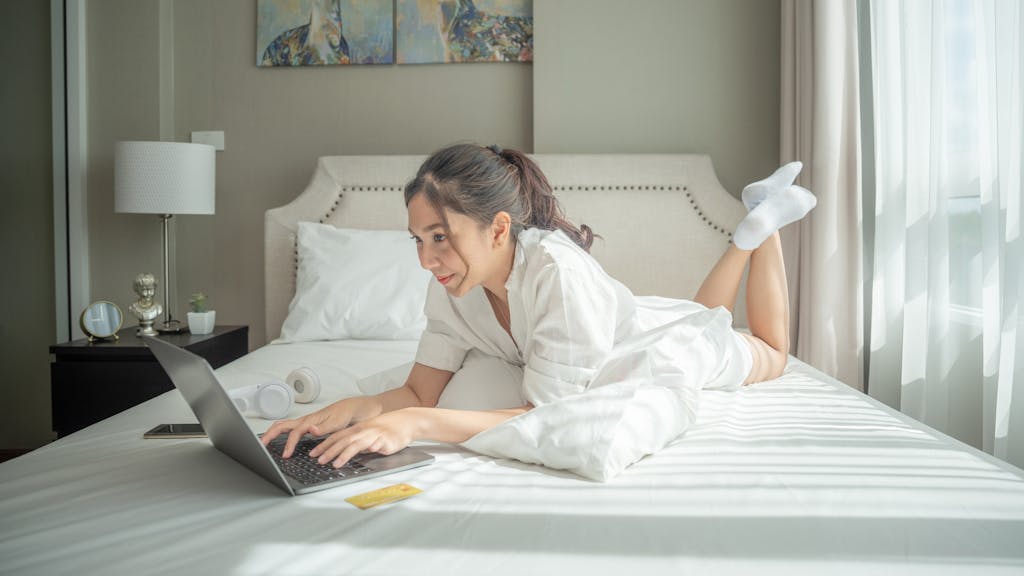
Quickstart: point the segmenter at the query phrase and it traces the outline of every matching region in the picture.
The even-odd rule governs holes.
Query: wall
[[[425,153],[452,141],[468,139],[541,152],[710,152],[725,188],[737,193],[743,184],[771,172],[778,159],[779,62],[778,3],[759,0],[698,1],[650,0],[629,3],[627,11],[607,0],[536,1],[536,64],[386,65],[323,69],[269,69],[255,67],[255,1],[170,1],[172,23],[159,24],[159,2],[104,1],[90,3],[90,61],[120,80],[90,82],[90,174],[90,219],[94,295],[131,303],[131,278],[141,270],[160,271],[159,229],[154,217],[112,214],[112,146],[119,138],[159,138],[159,114],[173,117],[172,140],[187,141],[192,130],[225,130],[227,147],[218,154],[217,215],[176,217],[174,309],[183,312],[190,292],[206,291],[222,323],[249,323],[253,347],[263,343],[262,220],[265,209],[284,203],[303,189],[317,156],[332,154]],[[159,33],[172,35],[172,63],[159,59]],[[173,89],[159,89],[160,66],[172,65]],[[120,51],[116,31],[128,29],[132,35],[133,51]]]
[[[534,148],[536,152],[618,153],[675,152],[710,154],[721,183],[737,197],[744,185],[772,173],[779,161],[780,59],[780,6],[778,1],[747,0],[648,0],[629,2],[606,0],[535,1]]]
[[[340,154],[425,153],[451,142],[468,139],[528,150],[532,148],[532,69],[529,64],[387,65],[322,68],[269,69],[255,67],[256,2],[249,0],[218,1],[180,0],[170,3],[173,23],[162,22],[158,1],[102,1],[89,3],[89,62],[105,70],[90,82],[90,203],[90,231],[94,298],[107,297],[126,307],[133,299],[130,280],[140,271],[160,272],[160,236],[156,217],[112,214],[113,145],[117,140],[133,138],[160,139],[159,114],[173,115],[173,140],[188,141],[191,130],[224,130],[227,149],[217,154],[217,195],[215,216],[177,216],[175,226],[177,297],[173,299],[175,311],[184,312],[190,292],[204,290],[221,323],[250,324],[250,346],[263,345],[263,213],[269,208],[284,204],[300,192],[307,183],[318,156]],[[159,33],[173,33],[173,89],[161,91],[159,43]],[[126,52],[116,40],[119,30],[130,30],[133,49]],[[173,110],[165,109],[168,98],[173,99]]]
[[[614,4],[609,0],[535,0],[535,64],[393,65],[313,69],[264,69],[255,67],[255,0],[82,0],[86,2],[87,190],[91,299],[111,299],[125,308],[134,300],[131,281],[139,271],[161,272],[161,244],[158,217],[113,213],[113,148],[118,139],[187,140],[193,130],[225,130],[228,149],[217,154],[217,214],[177,217],[172,230],[172,261],[177,263],[173,310],[183,312],[190,292],[201,289],[209,295],[221,323],[249,323],[252,348],[263,343],[262,213],[293,198],[307,183],[317,156],[333,154],[425,153],[450,142],[466,139],[540,152],[710,152],[725,188],[737,194],[742,185],[771,171],[778,162],[779,0],[641,0]],[[5,118],[3,188],[16,209],[5,212],[2,249],[20,280],[2,283],[5,313],[0,320],[0,348],[4,357],[0,393],[3,446],[35,447],[50,438],[48,345],[54,341],[48,3],[35,0],[0,3],[6,54],[16,53],[1,94]]]
[[[0,259],[4,264],[0,286],[0,433],[0,448],[33,448],[51,440],[48,347],[55,340],[52,165],[50,49],[50,3],[38,0],[0,1],[0,54],[18,56],[5,59],[5,77],[0,86],[0,109],[3,115],[3,129],[0,133],[0,187],[6,205],[0,215]]]
[[[161,32],[159,4],[156,0],[89,0],[86,5],[86,40],[87,160],[86,177],[90,274],[89,300],[109,300],[117,303],[126,314],[128,305],[137,298],[132,289],[133,278],[140,272],[154,272],[159,279],[162,273],[160,224],[158,215],[114,214],[114,142],[121,140],[160,140],[160,113],[161,109],[159,36]],[[133,319],[126,316],[124,325],[133,325]],[[171,105],[165,97],[163,106]]]

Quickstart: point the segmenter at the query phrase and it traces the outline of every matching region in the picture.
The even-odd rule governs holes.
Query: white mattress
[[[292,498],[214,449],[207,440],[142,440],[142,432],[160,422],[196,421],[177,391],[168,393],[0,466],[0,573],[23,574],[482,574],[657,574],[661,573],[858,574],[884,569],[906,574],[1024,573],[1024,472],[923,426],[793,359],[785,377],[732,393],[706,392],[695,427],[665,451],[644,460],[604,485],[535,466],[477,456],[455,446],[423,444],[438,460],[431,466]],[[416,342],[346,342],[267,346],[217,371],[228,388],[283,374],[302,364],[317,370],[327,386],[324,398],[294,415],[355,391],[356,379],[412,359]],[[344,501],[347,496],[406,481],[424,493],[397,503],[361,512]],[[251,426],[261,432],[270,422],[252,419]]]

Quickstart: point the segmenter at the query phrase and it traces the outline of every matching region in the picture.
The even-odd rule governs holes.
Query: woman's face
[[[408,204],[408,222],[409,230],[415,240],[421,266],[432,273],[452,296],[461,297],[474,287],[487,281],[497,268],[500,261],[499,255],[489,238],[489,227],[481,227],[473,218],[446,210],[449,228],[445,228],[439,216],[423,194],[416,194]],[[458,245],[458,253],[453,245]]]

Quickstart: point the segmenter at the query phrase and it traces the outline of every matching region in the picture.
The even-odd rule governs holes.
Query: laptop
[[[433,456],[415,448],[407,448],[392,455],[361,454],[339,469],[318,463],[307,454],[322,439],[308,436],[302,439],[291,457],[285,460],[281,455],[287,435],[282,435],[265,447],[249,426],[205,359],[166,341],[153,337],[144,337],[149,348],[186,400],[214,446],[220,451],[291,495],[309,493],[430,464],[434,460]]]

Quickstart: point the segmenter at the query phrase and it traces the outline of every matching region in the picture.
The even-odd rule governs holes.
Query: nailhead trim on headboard
[[[338,196],[329,210],[318,222],[323,223],[333,214],[346,191],[370,191],[393,192],[400,192],[404,191],[404,187],[390,186],[347,186],[339,188]]]
[[[577,190],[585,191],[596,190],[656,190],[683,191],[691,207],[707,226],[731,239],[732,233],[723,226],[713,221],[705,215],[693,196],[688,190],[688,186],[670,185],[629,185],[607,186],[588,186],[557,186],[553,187],[553,191],[566,190],[574,191]]]
[[[573,191],[577,190],[586,191],[623,190],[656,190],[683,191],[691,207],[707,226],[731,239],[732,233],[723,226],[715,222],[705,215],[696,200],[686,186],[672,185],[618,185],[614,186],[596,185],[583,185],[579,186],[553,186],[554,191],[566,190]],[[399,192],[404,191],[404,187],[390,186],[347,186],[339,188],[338,196],[328,211],[318,222],[325,223],[334,212],[347,191],[368,191]],[[294,266],[297,273],[298,265],[297,235],[296,235],[294,253]]]

